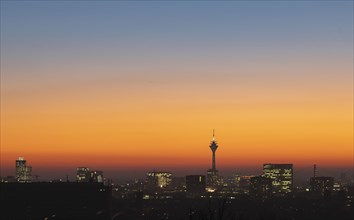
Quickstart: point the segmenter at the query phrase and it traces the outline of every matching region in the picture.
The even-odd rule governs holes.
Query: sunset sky
[[[86,166],[118,174],[123,170],[139,171],[158,170],[198,170],[204,171],[211,167],[211,153],[209,146],[214,128],[219,146],[217,153],[217,166],[218,170],[260,167],[264,163],[292,163],[299,167],[310,167],[314,162],[323,167],[353,167],[353,1],[280,1],[170,2],[58,1],[1,1],[1,175],[14,175],[15,161],[19,156],[25,157],[35,173],[50,177],[74,171],[77,166]]]

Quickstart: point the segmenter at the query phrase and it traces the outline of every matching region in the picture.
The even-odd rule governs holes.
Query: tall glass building
[[[272,188],[273,194],[278,195],[284,195],[292,192],[293,188],[293,164],[264,164],[263,167],[263,176],[271,179],[272,181]]]
[[[32,182],[32,178],[31,171],[32,173],[32,168],[31,166],[27,166],[26,161],[23,157],[19,157],[17,161],[16,159],[16,181],[19,182]]]

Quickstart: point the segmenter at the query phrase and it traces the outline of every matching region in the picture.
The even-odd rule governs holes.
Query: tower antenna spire
[[[215,130],[213,128],[213,140],[215,140]]]

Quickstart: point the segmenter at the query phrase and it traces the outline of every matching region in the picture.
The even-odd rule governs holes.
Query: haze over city
[[[182,175],[205,172],[211,163],[209,146],[214,128],[218,142],[217,161],[220,173],[260,173],[264,163],[293,163],[295,170],[309,174],[314,163],[319,164],[319,171],[324,175],[336,175],[341,171],[353,171],[353,1],[307,1],[265,2],[163,2],[65,1],[35,2],[1,1],[1,175],[15,175],[15,159],[23,156],[33,168],[33,173],[44,179],[64,177],[68,173],[73,179],[77,167],[86,166],[101,170],[110,178],[132,178],[153,170],[167,170]]]

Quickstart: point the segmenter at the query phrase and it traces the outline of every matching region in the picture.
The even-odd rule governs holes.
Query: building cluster
[[[216,165],[216,152],[219,147],[213,131],[213,137],[209,147],[211,151],[211,168],[202,173],[196,173],[182,177],[175,177],[171,172],[158,170],[147,172],[145,178],[127,182],[123,184],[115,184],[109,181],[105,181],[102,171],[92,170],[88,167],[76,167],[76,181],[70,182],[67,175],[65,184],[61,179],[45,182],[38,182],[38,178],[32,184],[32,167],[27,165],[26,160],[21,157],[16,160],[16,171],[15,176],[2,178],[0,186],[5,207],[1,217],[7,219],[58,219],[112,219],[169,219],[214,219],[214,216],[223,216],[250,219],[274,219],[274,216],[284,216],[284,212],[291,219],[302,219],[302,215],[309,219],[326,219],[327,207],[333,212],[333,207],[339,211],[333,216],[337,219],[350,219],[345,217],[350,212],[343,212],[352,208],[353,204],[353,177],[348,177],[343,172],[339,179],[317,175],[317,168],[315,164],[313,174],[306,184],[294,186],[294,169],[293,164],[286,164],[264,163],[260,175],[244,175],[234,174],[225,178],[220,175]],[[238,210],[238,216],[234,215],[234,210]],[[7,182],[19,182],[14,184],[7,184]],[[319,213],[323,213],[322,217]]]
[[[249,188],[249,193],[251,197],[256,198],[270,198],[274,196],[286,196],[290,195],[293,191],[293,164],[263,164],[263,174],[258,176],[254,176],[250,177]]]
[[[169,172],[158,172],[154,171],[152,172],[148,172],[147,174],[146,189],[149,190],[154,190],[158,188],[159,188],[163,189],[169,187],[172,181],[172,174]]]
[[[224,181],[222,177],[218,175],[218,171],[216,168],[216,150],[218,149],[218,145],[215,139],[215,134],[213,130],[213,135],[212,140],[209,146],[212,152],[212,165],[211,169],[207,170],[206,181],[206,191],[211,192],[219,191],[220,192],[230,192],[230,188],[238,189],[240,191],[245,191],[249,192],[250,196],[257,197],[268,198],[275,195],[278,196],[284,196],[292,192],[293,188],[293,164],[263,164],[263,174],[259,176],[251,176],[245,177],[235,176],[235,178],[228,181]]]
[[[113,192],[116,193],[117,197],[124,198],[130,193],[142,192],[145,199],[158,198],[168,198],[177,197],[183,194],[188,198],[219,197],[224,197],[235,198],[235,196],[245,196],[256,199],[266,199],[278,197],[293,197],[295,193],[299,192],[299,189],[294,187],[294,172],[293,164],[277,164],[269,163],[263,164],[262,175],[234,175],[227,178],[220,176],[216,166],[216,151],[219,146],[215,139],[214,131],[212,140],[209,146],[212,152],[211,163],[211,168],[206,171],[206,174],[200,174],[188,175],[184,177],[174,177],[171,172],[159,171],[153,171],[146,174],[145,180],[139,180],[129,184],[117,186]],[[316,196],[324,196],[329,193],[341,189],[341,185],[335,182],[333,177],[317,177],[316,175],[310,179],[310,186],[304,188],[303,191],[307,192],[307,195]]]
[[[16,160],[15,171],[15,176],[7,176],[3,178],[1,178],[1,182],[6,182],[11,183],[15,182],[24,183],[29,183],[33,182],[32,173],[32,167],[27,165],[27,161],[22,157],[20,157]],[[78,167],[76,171],[76,182],[81,182],[81,183],[85,182],[104,183],[105,183],[105,179],[103,175],[103,171],[95,170],[91,170],[87,167]],[[63,182],[63,180],[61,179],[55,179],[50,181],[50,182],[54,183],[59,182]],[[38,179],[39,175],[33,175],[36,177],[34,181],[39,183]],[[67,182],[69,182],[68,175],[66,181]]]
[[[103,171],[94,170],[92,171],[87,167],[78,167],[76,173],[76,181],[79,182],[91,182],[100,183],[104,183],[105,180],[103,176]]]
[[[257,198],[270,198],[274,196],[286,196],[291,194],[293,190],[293,169],[292,164],[264,164],[263,169],[263,174],[258,176],[243,176],[235,175],[231,178],[225,179],[218,175],[216,176],[217,181],[213,183],[215,176],[211,177],[207,175],[187,175],[184,179],[184,183],[179,184],[179,188],[169,187],[175,183],[171,173],[167,172],[148,172],[144,186],[144,190],[146,193],[172,190],[181,192],[184,191],[188,197],[192,198],[201,197],[208,195],[233,194],[240,194],[245,193],[250,195],[250,197]]]

